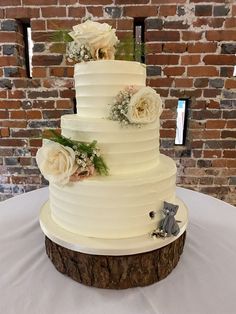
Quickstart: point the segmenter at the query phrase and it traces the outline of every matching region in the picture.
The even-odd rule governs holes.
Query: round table
[[[0,203],[0,313],[9,314],[106,314],[222,314],[236,314],[236,208],[212,197],[181,188],[177,188],[177,195],[185,202],[189,209],[189,224],[187,230],[187,238],[184,251],[178,265],[167,278],[155,284],[142,288],[135,288],[124,290],[105,290],[83,286],[58,272],[46,255],[44,245],[44,235],[41,230],[38,221],[39,211],[44,202],[48,199],[48,188],[44,188],[21,195]]]

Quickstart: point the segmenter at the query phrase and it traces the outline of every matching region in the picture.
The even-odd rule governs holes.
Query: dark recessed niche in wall
[[[25,64],[27,76],[28,78],[32,78],[32,63],[33,47],[33,43],[31,35],[31,28],[30,21],[23,21],[22,23],[21,21],[23,32],[24,45],[25,55]]]
[[[135,56],[135,60],[140,62],[145,63],[145,51],[144,47],[145,39],[145,18],[143,17],[138,17],[134,18],[134,28],[133,30],[135,42],[135,50],[134,52]]]
[[[76,98],[75,97],[72,99],[73,103],[73,110],[74,114],[77,114],[77,109],[76,102]]]
[[[175,145],[185,145],[187,128],[187,120],[188,104],[189,100],[187,99],[180,99],[178,100],[177,111],[176,130]]]

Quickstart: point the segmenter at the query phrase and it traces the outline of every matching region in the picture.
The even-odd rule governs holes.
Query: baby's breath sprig
[[[110,106],[109,118],[110,120],[119,121],[122,126],[127,126],[131,124],[127,114],[128,114],[128,110],[131,98],[133,94],[137,91],[135,87],[133,86],[128,86],[127,88],[119,92],[115,98],[114,102]],[[140,125],[136,123],[136,126],[140,127]]]

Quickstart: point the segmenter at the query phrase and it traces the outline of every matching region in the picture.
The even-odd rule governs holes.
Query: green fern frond
[[[129,61],[140,61],[142,57],[143,56],[144,56],[146,52],[146,48],[144,43],[137,43],[135,39],[131,36],[126,36],[126,37],[122,39],[116,47],[116,52],[115,59],[117,59]]]
[[[62,42],[67,43],[73,41],[73,39],[69,34],[70,31],[68,30],[60,30],[53,32],[50,39],[51,39],[52,42]]]

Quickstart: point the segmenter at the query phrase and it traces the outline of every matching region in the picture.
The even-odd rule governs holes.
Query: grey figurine
[[[165,216],[162,220],[160,224],[160,228],[161,232],[162,232],[168,236],[174,235],[175,237],[180,231],[180,229],[178,224],[176,221],[174,216],[175,216],[179,207],[178,205],[175,205],[164,201],[164,205],[163,210]]]

